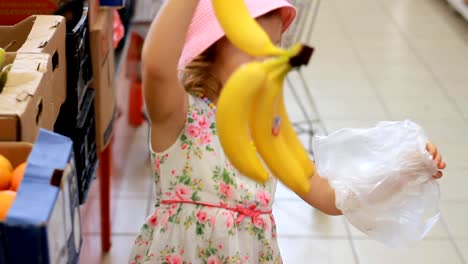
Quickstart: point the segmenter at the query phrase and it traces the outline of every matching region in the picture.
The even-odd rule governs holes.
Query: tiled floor
[[[443,0],[326,0],[321,3],[319,15],[310,43],[318,49],[310,65],[303,72],[318,111],[313,116],[319,116],[328,132],[344,127],[369,126],[378,121],[411,118],[423,126],[432,140],[439,146],[449,166],[445,179],[441,181],[442,200],[441,205],[442,219],[424,241],[407,250],[390,249],[368,238],[349,224],[344,217],[328,217],[309,207],[283,186],[278,188],[274,213],[277,219],[280,243],[285,263],[359,263],[366,264],[385,263],[414,264],[418,263],[433,264],[445,263],[449,264],[468,263],[468,156],[466,152],[468,145],[468,50],[468,24],[455,14]],[[110,253],[103,258],[103,263],[126,263],[128,252],[140,225],[152,207],[152,185],[149,172],[146,127],[137,131],[126,162],[120,192],[113,195],[113,200],[117,205],[116,216],[113,222],[113,247]],[[297,120],[303,118],[292,97],[288,95],[288,106],[293,117]],[[296,88],[300,83],[292,78]],[[298,89],[300,96],[305,93]],[[99,238],[90,236],[90,240]]]

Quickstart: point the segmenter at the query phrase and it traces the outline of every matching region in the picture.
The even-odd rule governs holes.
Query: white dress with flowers
[[[226,264],[231,263],[282,263],[276,236],[276,228],[271,209],[277,182],[272,176],[265,186],[243,176],[230,164],[223,151],[216,132],[215,113],[202,99],[189,94],[190,103],[185,126],[176,143],[167,150],[161,153],[152,152],[153,174],[156,186],[156,195],[155,208],[142,227],[136,240],[128,263],[165,263],[169,264],[190,263]]]

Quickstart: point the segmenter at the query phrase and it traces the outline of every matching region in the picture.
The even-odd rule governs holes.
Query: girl
[[[167,0],[151,27],[143,49],[143,79],[145,99],[151,122],[150,144],[156,187],[156,205],[152,214],[144,224],[136,240],[129,263],[282,263],[277,241],[275,222],[271,210],[277,182],[272,176],[264,186],[239,174],[227,159],[217,137],[215,121],[217,99],[224,84],[231,74],[241,65],[253,59],[239,50],[228,41],[217,21],[211,5],[211,0]],[[245,0],[249,10],[275,43],[280,43],[282,34],[295,19],[296,9],[285,0]],[[342,213],[335,207],[335,193],[326,180],[316,175],[311,180],[311,192],[301,198],[312,206],[329,215],[338,215]],[[446,167],[433,144],[427,146],[440,169]],[[443,176],[440,171],[435,178]]]

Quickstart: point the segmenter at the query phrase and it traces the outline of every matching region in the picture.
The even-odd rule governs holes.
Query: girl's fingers
[[[426,147],[427,150],[434,158],[437,153],[437,148],[432,143],[428,143]]]
[[[442,170],[446,168],[446,163],[442,161],[438,166],[439,169]]]
[[[435,179],[440,179],[443,175],[444,174],[440,171],[439,171],[432,177]]]
[[[442,158],[442,157],[438,152],[434,158],[434,160],[439,168],[440,164],[441,166]]]

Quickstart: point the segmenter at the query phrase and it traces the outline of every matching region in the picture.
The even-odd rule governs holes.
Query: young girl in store
[[[151,215],[143,225],[135,243],[129,263],[282,263],[278,245],[275,222],[272,211],[277,181],[273,176],[266,184],[260,184],[240,174],[230,163],[224,153],[217,135],[215,120],[217,99],[225,82],[239,66],[254,59],[239,50],[228,41],[216,19],[210,0],[167,0],[151,26],[143,51],[143,79],[145,100],[151,123],[150,144],[154,179],[156,184],[156,205]],[[286,0],[245,0],[249,10],[275,43],[279,44],[283,33],[290,26],[296,15],[296,9]],[[308,204],[329,215],[341,215],[340,211],[335,207],[335,192],[325,179],[316,175],[310,178],[311,191],[301,197]],[[439,169],[443,169],[445,165],[435,146],[428,143],[428,149]],[[433,177],[437,179],[443,175],[440,171]]]

